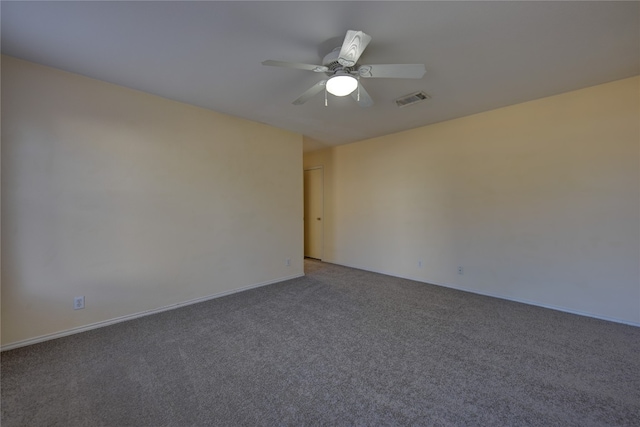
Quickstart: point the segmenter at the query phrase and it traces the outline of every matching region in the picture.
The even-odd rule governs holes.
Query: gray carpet
[[[592,319],[315,261],[306,261],[307,276],[88,332],[6,352],[1,355],[2,426],[109,426],[360,425],[605,426],[640,425],[640,328]]]

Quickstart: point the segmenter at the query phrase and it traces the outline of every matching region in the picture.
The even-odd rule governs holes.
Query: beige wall
[[[2,56],[2,344],[6,345],[41,336],[237,289],[302,274],[302,136],[91,79]],[[86,309],[73,311],[73,296],[85,295]],[[285,258],[291,258],[291,266],[286,266]]]
[[[640,325],[640,164],[640,78],[635,77],[379,138],[305,154],[304,167],[325,166],[325,189],[324,260],[443,285]],[[457,274],[457,266],[463,266],[464,275]]]

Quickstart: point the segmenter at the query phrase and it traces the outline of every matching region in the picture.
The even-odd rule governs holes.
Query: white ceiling
[[[306,141],[306,150],[378,136],[640,74],[640,3],[636,2],[273,2],[88,2],[1,2],[2,50],[5,54],[304,134],[315,141]],[[325,76],[314,72],[262,66],[261,62],[268,59],[318,64],[329,50],[341,44],[347,29],[363,30],[373,38],[359,63],[426,63],[427,74],[420,80],[367,79],[362,82],[376,103],[372,108],[359,108],[352,98],[330,98],[326,108],[321,94],[300,107],[291,104],[301,93]],[[399,109],[392,100],[421,89],[433,97],[424,103]]]

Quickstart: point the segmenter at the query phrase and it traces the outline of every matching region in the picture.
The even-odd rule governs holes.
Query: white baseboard
[[[236,289],[222,292],[190,300],[140,312],[111,319],[90,324],[32,338],[7,344],[0,347],[0,351],[4,351],[26,346],[83,332],[138,318],[206,301],[240,292],[272,284],[304,276],[304,274],[298,274],[246,286]]]
[[[533,301],[480,291],[459,286],[431,281],[420,278],[401,275],[384,271],[373,270],[353,265],[327,261],[323,261],[330,263],[386,275],[415,281],[423,283],[435,285],[453,289],[471,293],[525,304],[559,311],[582,316],[634,326],[640,327],[640,323],[586,312],[571,309],[564,307],[545,304]]]

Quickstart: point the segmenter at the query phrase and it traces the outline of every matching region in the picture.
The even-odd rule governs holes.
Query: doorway
[[[317,167],[304,170],[304,256],[309,258],[322,259],[323,245],[323,167]]]

